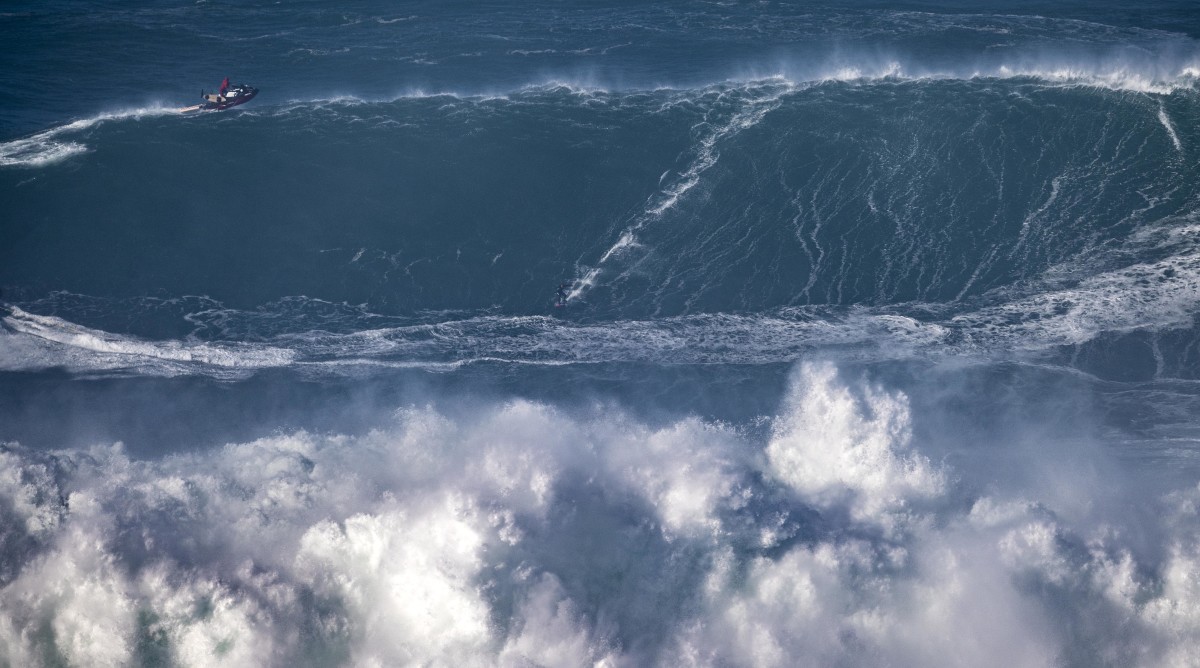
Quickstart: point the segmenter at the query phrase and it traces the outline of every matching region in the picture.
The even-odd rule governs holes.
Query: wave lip
[[[965,56],[948,65],[902,54],[882,58],[872,54],[818,55],[801,60],[789,58],[770,66],[751,66],[732,76],[719,76],[706,82],[680,86],[658,83],[651,85],[618,85],[591,77],[574,78],[559,74],[537,77],[504,89],[457,90],[450,88],[427,89],[416,87],[386,98],[364,97],[350,93],[316,98],[292,99],[275,113],[284,113],[313,106],[346,105],[370,105],[403,100],[443,97],[473,101],[518,98],[525,95],[561,91],[580,95],[621,94],[672,91],[706,91],[730,86],[779,86],[784,94],[812,84],[944,81],[1027,80],[1055,86],[1079,86],[1163,95],[1182,90],[1196,90],[1200,81],[1200,55],[1194,47],[1179,51],[1158,49],[1136,57],[1119,50],[1084,53],[1022,53],[1016,50],[982,57]],[[178,113],[174,107],[154,106],[102,113],[60,125],[29,136],[0,143],[0,167],[40,167],[61,162],[89,150],[87,145],[72,136],[106,121],[133,119]],[[669,198],[658,204],[670,208]],[[752,99],[747,112],[755,111]],[[757,101],[766,105],[773,100],[766,99]]]
[[[867,56],[842,58],[814,58],[802,65],[789,61],[766,67],[751,66],[740,72],[687,85],[666,83],[619,85],[593,77],[574,78],[560,75],[538,78],[503,89],[411,88],[390,97],[362,97],[348,94],[290,101],[289,110],[298,106],[331,104],[370,105],[442,97],[466,101],[515,100],[523,96],[558,92],[586,96],[678,92],[702,92],[734,87],[781,87],[786,94],[813,84],[946,81],[1027,80],[1058,86],[1078,86],[1166,95],[1179,90],[1195,90],[1200,82],[1200,54],[1191,57],[1164,63],[1151,59],[1147,62],[1099,57],[1015,57],[984,60],[966,58],[954,65],[938,65],[907,57],[876,58]]]
[[[784,65],[773,75],[796,84],[839,82],[887,82],[1010,80],[1030,80],[1052,85],[1082,86],[1143,93],[1168,94],[1178,90],[1195,89],[1200,79],[1200,55],[1167,63],[1152,59],[1147,62],[1124,58],[1051,56],[1034,57],[1016,56],[981,61],[968,59],[966,64],[946,66],[926,64],[907,58],[874,59],[866,58],[833,59],[815,67],[807,66]]]

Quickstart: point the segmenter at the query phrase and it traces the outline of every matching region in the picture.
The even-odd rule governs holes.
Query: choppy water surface
[[[1200,653],[1200,384],[1200,15],[1182,1],[1141,6],[755,3],[561,4],[207,3],[15,3],[0,15],[0,302],[0,663],[15,665],[942,665],[1185,666]],[[253,102],[226,113],[178,114],[227,75],[263,90]],[[553,306],[559,283],[571,294],[565,307]]]

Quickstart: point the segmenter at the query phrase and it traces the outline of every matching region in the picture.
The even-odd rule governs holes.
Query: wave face
[[[9,94],[0,119],[0,665],[747,665],[1187,666],[1200,654],[1200,449],[1200,18],[1188,2],[1156,2],[1146,8],[1019,2],[984,9],[932,2],[901,10],[879,5],[511,4],[485,11],[446,3],[160,4],[143,7],[19,2],[0,16],[0,75]],[[263,89],[253,102],[230,112],[190,115],[175,111],[225,74]]]

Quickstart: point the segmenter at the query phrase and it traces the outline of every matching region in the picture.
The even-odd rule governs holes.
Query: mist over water
[[[9,93],[0,118],[0,665],[1192,666],[1200,654],[1200,367],[1196,315],[1200,301],[1200,19],[1187,2],[1143,6],[757,3],[411,5],[183,2],[147,5],[20,3],[0,13],[0,74]],[[224,76],[262,88],[253,102],[226,113],[177,113]]]

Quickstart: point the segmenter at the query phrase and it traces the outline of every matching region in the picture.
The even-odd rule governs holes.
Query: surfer
[[[565,306],[566,303],[569,296],[566,283],[560,283],[556,292],[556,306]]]

